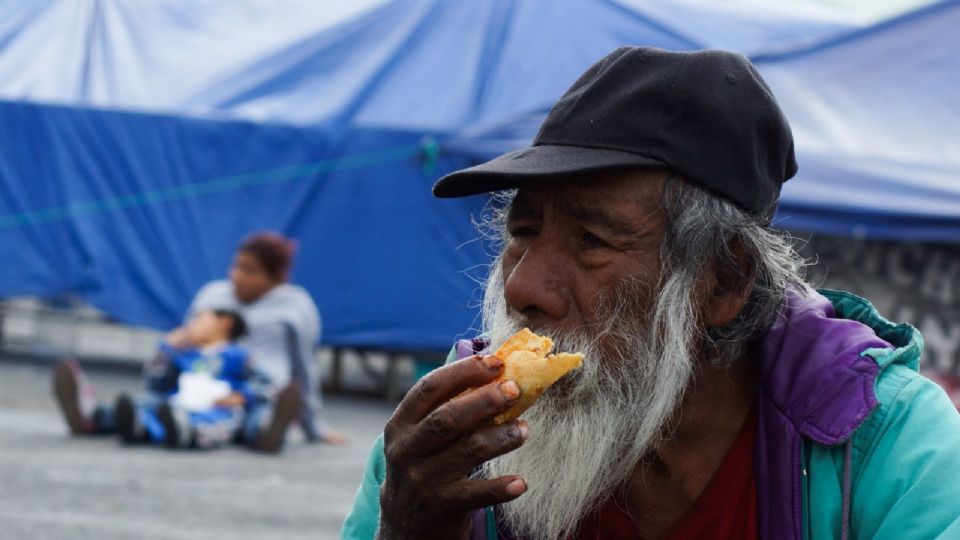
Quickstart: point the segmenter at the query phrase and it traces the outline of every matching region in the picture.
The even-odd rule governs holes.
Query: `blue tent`
[[[959,43],[949,28],[960,22],[960,4],[951,1],[869,29],[818,15],[694,9],[691,3],[654,2],[647,8],[601,0],[558,3],[543,0],[460,2],[425,0],[364,4],[365,12],[318,12],[311,1],[291,2],[283,12],[264,2],[71,3],[51,1],[0,5],[0,238],[9,255],[0,270],[0,296],[76,291],[119,320],[163,328],[176,324],[194,291],[207,280],[223,275],[237,241],[248,231],[270,228],[296,237],[300,246],[294,279],[313,293],[325,318],[325,343],[402,350],[444,350],[455,336],[475,327],[479,284],[489,257],[472,226],[486,202],[483,196],[451,201],[433,201],[428,189],[440,174],[528,142],[548,107],[586,66],[619,44],[642,44],[680,50],[719,46],[751,53],[772,83],[797,131],[802,173],[786,187],[780,222],[789,227],[840,233],[944,239],[960,231],[960,190],[948,181],[960,173],[956,137],[947,136],[960,115],[948,89],[960,80],[956,62],[946,61]],[[923,50],[891,58],[889,47],[915,40],[923,36]],[[880,98],[872,93],[879,82],[888,85]],[[902,114],[888,114],[893,107],[908,106]]]

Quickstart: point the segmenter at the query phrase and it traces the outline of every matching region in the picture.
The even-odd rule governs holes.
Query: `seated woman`
[[[249,334],[239,342],[249,348],[257,368],[265,373],[280,387],[291,382],[299,387],[303,397],[303,405],[297,419],[308,441],[339,444],[347,441],[343,436],[329,427],[317,414],[321,406],[318,368],[312,353],[319,342],[321,329],[320,315],[315,304],[307,291],[301,287],[288,282],[295,246],[294,242],[276,233],[260,232],[247,237],[238,248],[227,280],[216,281],[206,284],[197,294],[187,315],[209,308],[234,309],[241,313],[247,322]]]
[[[276,233],[257,233],[246,238],[238,248],[227,280],[215,281],[203,286],[192,302],[187,318],[200,311],[212,309],[237,311],[246,321],[248,333],[237,342],[249,350],[254,367],[268,376],[276,389],[291,385],[299,389],[303,401],[296,418],[308,440],[338,444],[345,442],[345,438],[316,417],[320,407],[319,378],[312,354],[320,336],[320,317],[314,302],[303,288],[287,282],[294,252],[293,242]],[[60,364],[55,371],[55,392],[72,433],[111,433],[117,431],[111,409],[91,407],[91,392],[75,362],[68,361]],[[265,420],[263,424],[269,427],[275,422]],[[278,396],[269,396],[274,403]]]

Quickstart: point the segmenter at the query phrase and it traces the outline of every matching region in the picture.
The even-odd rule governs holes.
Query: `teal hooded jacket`
[[[960,539],[960,416],[941,388],[917,373],[923,344],[919,331],[907,324],[894,324],[880,316],[868,301],[848,293],[827,290],[789,294],[784,312],[768,333],[749,351],[759,373],[758,426],[754,460],[757,478],[759,533],[765,539]],[[356,499],[340,533],[343,540],[374,539],[379,518],[379,492],[386,473],[382,436],[372,449]],[[522,540],[507,530],[498,530],[493,507],[474,514],[473,539]],[[458,358],[476,351],[476,341],[457,344]]]

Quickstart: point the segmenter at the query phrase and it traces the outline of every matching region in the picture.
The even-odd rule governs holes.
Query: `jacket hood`
[[[751,356],[758,369],[762,391],[803,436],[821,444],[832,446],[844,443],[878,404],[874,389],[878,373],[888,363],[899,360],[916,369],[922,342],[919,332],[910,325],[892,323],[881,317],[868,301],[851,294],[839,291],[789,290],[783,311],[769,331],[753,345]]]

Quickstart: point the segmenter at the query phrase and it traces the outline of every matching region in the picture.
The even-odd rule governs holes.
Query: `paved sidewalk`
[[[279,457],[263,456],[238,447],[208,452],[123,447],[113,438],[69,438],[49,390],[49,367],[0,363],[0,520],[3,538],[47,540],[113,539],[335,539],[357,487],[367,451],[391,412],[391,407],[376,398],[327,397],[326,418],[352,440],[349,446],[306,445],[297,433]],[[111,399],[118,391],[137,389],[138,379],[130,375],[95,373],[91,375],[100,395]]]

